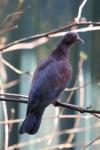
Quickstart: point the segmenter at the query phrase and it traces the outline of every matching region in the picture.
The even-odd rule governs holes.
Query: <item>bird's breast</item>
[[[66,83],[72,76],[72,68],[70,63],[68,62],[62,62],[61,67],[60,65],[59,77],[62,82],[62,83]]]
[[[68,80],[71,78],[72,74],[72,68],[70,64],[64,61],[60,61],[62,62],[58,62],[53,65],[51,69],[50,71],[49,69],[48,77],[47,77],[49,82],[52,87],[56,88],[61,87],[59,88],[64,89],[66,85]]]

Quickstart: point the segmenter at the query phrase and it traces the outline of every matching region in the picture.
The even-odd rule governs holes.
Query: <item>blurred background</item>
[[[37,134],[32,136],[24,134],[25,135],[18,135],[18,130],[20,126],[20,122],[9,124],[9,146],[21,143],[21,144],[14,147],[10,147],[10,149],[29,150],[41,150],[58,149],[62,149],[77,150],[82,148],[86,144],[95,138],[100,135],[100,120],[93,116],[88,114],[81,115],[72,110],[68,110],[61,108],[54,108],[53,106],[49,106],[46,110],[43,118],[41,126]],[[19,39],[42,33],[48,32],[71,23],[77,15],[79,7],[83,0],[4,0],[0,0],[0,47],[4,46],[5,44],[10,43]],[[90,32],[85,32],[80,34],[80,37],[85,41],[84,45],[80,44],[76,44],[72,49],[70,59],[73,69],[73,73],[72,80],[68,83],[67,88],[85,85],[84,88],[78,90],[73,92],[65,90],[61,97],[62,102],[68,102],[73,104],[80,105],[86,107],[92,106],[94,109],[99,110],[100,108],[100,42],[100,31],[94,31]],[[51,39],[46,43],[42,45],[38,46],[33,49],[17,50],[2,54],[4,59],[15,67],[25,72],[29,72],[33,73],[37,64],[38,64],[40,60],[48,56],[51,51],[56,45],[60,38],[56,37]],[[18,84],[8,88],[3,89],[6,92],[27,95],[29,91],[32,77],[32,75],[28,75],[17,73],[8,67],[4,63],[0,62],[0,84],[4,84],[14,80],[18,80]],[[99,22],[100,18],[100,1],[88,0],[82,12],[82,16],[86,20],[90,21]],[[25,117],[26,113],[26,104],[14,103],[7,103],[8,119],[21,119]],[[0,150],[4,149],[5,133],[4,124],[0,124]],[[90,150],[100,150],[100,139],[98,142],[91,146],[86,149]],[[4,120],[4,116],[2,102],[0,102],[0,121]],[[9,19],[9,15],[15,12],[19,12],[18,16],[15,15],[12,20]],[[18,28],[10,29],[16,25],[18,25]]]

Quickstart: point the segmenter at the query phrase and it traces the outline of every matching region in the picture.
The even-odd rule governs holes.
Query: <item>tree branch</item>
[[[85,5],[87,1],[88,0],[83,0],[83,1],[79,7],[78,14],[76,18],[75,17],[76,22],[79,22],[80,18],[81,18],[82,10]]]
[[[2,48],[0,50],[1,51],[4,53],[10,51],[18,49],[30,49],[35,47],[48,41],[49,38],[56,37],[58,36],[57,33],[59,33],[60,33],[61,34],[58,35],[61,36],[62,36],[62,34],[64,35],[65,33],[66,32],[62,33],[59,32],[61,32],[66,30],[68,29],[72,29],[70,28],[77,26],[75,27],[80,26],[88,26],[92,25],[94,27],[90,27],[94,29],[92,30],[98,30],[96,29],[100,30],[99,27],[100,29],[100,22],[83,21],[80,21],[78,22],[75,21],[70,24],[57,29],[51,30],[50,32],[42,33],[44,34],[39,34],[28,37],[18,40],[17,40],[13,42],[8,44]],[[90,31],[91,31],[89,27],[87,27],[84,29],[85,28],[75,30],[75,32],[83,32],[81,31],[86,32],[83,30]]]
[[[4,98],[0,97],[0,101],[12,102],[17,103],[26,103],[27,105],[28,101],[24,99],[20,99],[20,100],[16,98],[10,98],[6,97]]]
[[[92,115],[92,113],[96,114],[100,114],[100,111],[99,110],[95,110],[88,108],[84,108],[76,105],[64,103],[62,103],[59,101],[58,101],[53,105],[56,107],[65,107],[63,108],[71,109],[77,111],[81,113],[91,113]],[[25,99],[27,98],[23,98],[23,96],[21,100],[21,96],[18,97],[20,98],[16,97],[3,97],[5,98],[1,97],[0,96],[0,101],[12,102],[23,103],[27,104],[28,102],[29,101]]]
[[[100,136],[97,137],[90,142],[81,149],[81,150],[85,150],[86,149],[98,140],[100,140]]]
[[[77,111],[81,113],[95,113],[100,114],[100,111],[95,110],[87,108],[84,108],[76,105],[64,103],[62,103],[58,101],[55,103],[55,107],[62,107],[70,109]]]

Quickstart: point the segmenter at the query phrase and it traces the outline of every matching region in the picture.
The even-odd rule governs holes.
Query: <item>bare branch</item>
[[[46,33],[40,34],[33,36],[27,37],[13,42],[7,45],[0,49],[0,51],[4,52],[2,53],[8,52],[13,50],[24,49],[30,49],[40,45],[48,41],[50,37],[51,38],[61,36],[62,36],[67,32],[60,32],[68,29],[69,29],[75,26],[86,25],[97,25],[99,26],[90,27],[92,28],[88,27],[84,28],[75,30],[72,31],[77,32],[83,32],[95,30],[100,30],[100,22],[94,22],[88,21],[86,22],[77,22],[79,23],[73,22],[73,23],[66,26],[62,27],[58,29],[56,29]]]
[[[85,84],[80,86],[75,86],[71,88],[65,88],[65,90],[63,91],[69,92],[73,91],[77,91],[81,89],[79,88],[84,88],[93,83],[94,82],[96,82],[100,77],[99,73],[98,75],[97,75],[92,79],[91,80],[86,82],[87,83],[83,83]]]
[[[11,64],[2,57],[1,60],[2,62],[12,70],[18,74],[24,74],[24,72],[16,68]]]
[[[13,109],[12,107],[10,112],[11,112],[10,116],[10,120],[14,120],[15,110],[14,108]],[[12,132],[13,122],[9,124],[9,133],[11,133]],[[9,120],[8,119],[8,121],[9,121]]]
[[[8,88],[12,88],[10,87],[14,86],[19,83],[19,82],[18,78],[17,80],[14,80],[7,83],[0,84],[0,88],[7,89]]]
[[[18,74],[25,75],[33,75],[31,73],[27,71],[27,72],[22,71],[19,69],[18,69],[12,65],[12,64],[7,61],[2,57],[1,59],[2,63],[3,63],[12,70]]]
[[[27,38],[26,38],[24,42],[26,41],[27,42],[28,39],[29,42],[28,43],[24,43],[23,44],[23,40],[21,41],[19,40],[11,43],[6,46],[4,47],[6,48],[2,48],[3,52],[3,53],[12,51],[22,49],[31,49],[45,43],[49,40],[48,39],[47,37],[43,37],[34,41],[33,42],[34,36],[33,38],[31,37]]]
[[[94,117],[95,116],[89,115],[56,115],[58,116],[54,115],[50,115],[50,116],[43,117],[43,120],[50,119],[58,118],[63,119],[71,119],[72,118],[77,119],[78,118],[83,119],[87,120],[85,119],[90,119]],[[11,119],[7,121],[0,121],[0,125],[9,124],[19,123],[23,121],[25,119]]]
[[[92,113],[90,114],[95,113],[96,114],[100,114],[100,111],[99,110],[95,110],[87,108],[84,108],[76,105],[64,103],[59,102],[58,100],[55,104],[55,107],[62,107],[70,109],[77,111],[81,113]],[[4,97],[5,98],[0,97],[0,101],[16,102],[21,103],[28,103],[28,100],[26,100],[27,97],[22,96],[23,99],[19,99],[17,98],[21,98],[20,94],[19,96],[15,96],[15,98],[11,97],[13,98],[9,97],[8,98]]]
[[[8,124],[5,124],[5,145],[4,143],[5,147],[4,146],[5,150],[9,149],[8,148],[9,139],[9,135]],[[8,116],[6,102],[4,101],[2,102],[3,106],[4,118],[5,121],[8,121]],[[4,92],[1,88],[0,92],[3,93]],[[3,99],[3,96],[2,97]]]
[[[98,140],[100,140],[100,136],[97,137],[90,142],[81,149],[81,150],[85,150],[86,149],[90,146],[95,142]]]
[[[55,149],[59,150],[63,149],[61,150],[66,149],[78,147],[81,147],[85,144],[81,142],[80,142],[76,144],[70,143],[65,143],[54,145],[50,147],[49,150],[55,150]],[[97,141],[93,144],[96,145],[100,145],[100,142],[98,141]],[[42,149],[39,150],[47,150],[49,148],[46,147],[45,147]]]
[[[28,97],[28,96],[18,94],[10,93],[0,93],[0,96],[4,96],[12,98],[10,97],[14,98],[18,99],[16,98],[26,99],[27,101]]]
[[[2,55],[0,51],[0,75],[4,82],[5,81],[7,80],[7,75],[4,65],[1,60],[2,59]]]
[[[87,1],[88,0],[83,0],[83,1],[79,7],[78,14],[76,18],[75,19],[76,22],[80,22],[79,21],[81,17],[82,10],[85,5]]]
[[[0,25],[0,36],[1,36],[5,33],[10,31],[19,26],[15,25],[14,25],[17,21],[22,15],[26,9],[24,10],[22,10],[22,9],[24,2],[24,1],[21,2],[20,0],[17,6],[17,10],[16,11],[12,13],[7,15],[6,17]]]
[[[10,119],[12,120],[4,121],[0,121],[0,125],[9,124],[13,124],[22,122],[24,119]]]
[[[13,146],[9,146],[9,150],[12,150],[17,149],[23,147],[27,145],[29,145],[42,142],[45,140],[48,140],[52,135],[53,134],[48,134],[46,135],[41,137],[36,139],[37,140],[33,139],[35,140],[31,140],[27,142],[27,141],[12,145]],[[96,128],[99,128],[100,127],[100,123],[96,123],[98,124],[93,125],[92,124],[90,128],[78,128],[70,129],[59,131],[55,133],[54,138],[62,135],[65,134],[77,133],[89,130]],[[68,143],[67,143],[68,145],[70,144]],[[75,144],[74,146],[76,146]]]
[[[77,111],[81,113],[95,113],[100,114],[100,111],[98,111],[86,108],[81,107],[76,105],[70,104],[62,103],[58,101],[55,103],[56,108],[57,107],[62,107],[70,109]]]
[[[82,88],[86,87],[94,81],[90,81],[86,83],[83,83],[85,84],[78,87],[76,86],[75,88],[75,86],[71,88],[65,88],[65,90],[63,91],[69,92],[73,91],[77,91],[81,89]]]
[[[8,148],[9,136],[9,129],[8,124],[5,124],[5,145],[4,143],[5,147],[5,150],[9,149]],[[6,102],[4,100],[3,102],[3,108],[5,121],[8,121],[8,117],[7,110]]]
[[[85,57],[83,57],[85,54],[81,52],[80,53],[80,59],[78,65],[78,73],[79,71],[78,75],[79,85],[80,87],[84,84],[83,73],[83,65],[85,61]],[[84,88],[80,88],[79,90],[79,98],[80,96],[79,100],[80,98],[79,105],[82,106],[83,106],[84,102]],[[70,137],[68,137],[66,142],[69,143],[71,143],[73,140],[75,136],[75,134],[73,133],[68,136]],[[75,120],[73,128],[75,128],[79,125],[80,121],[80,118],[79,118],[75,119]]]
[[[0,36],[1,36],[6,33],[16,29],[18,28],[18,25],[15,25],[15,26],[3,29],[4,30],[0,30]]]
[[[24,99],[25,100],[21,99],[20,100],[17,98],[10,98],[6,97],[4,98],[0,97],[0,101],[12,102],[17,103],[28,103],[28,101]]]
[[[13,21],[14,23],[16,19],[17,20],[23,13],[22,9],[21,11],[17,11],[7,15],[5,19],[3,21],[1,25],[0,23],[0,28],[3,28],[5,25],[5,28],[11,27],[13,23]]]
[[[81,32],[79,33],[83,32],[87,32],[92,31],[100,30],[100,26],[91,26],[87,27],[78,29],[72,30],[73,32],[77,33]],[[48,36],[51,38],[56,37],[63,36],[67,33],[69,32],[61,32],[54,34]]]

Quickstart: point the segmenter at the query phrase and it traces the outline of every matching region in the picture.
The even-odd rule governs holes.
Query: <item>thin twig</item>
[[[73,32],[78,33],[88,32],[93,31],[100,30],[100,26],[87,26],[89,27],[79,28],[81,29],[76,29],[72,30]],[[68,32],[61,32],[47,36],[50,38],[58,37],[63,36],[70,31],[66,31]]]
[[[16,98],[26,99],[27,101],[28,97],[28,96],[23,95],[19,94],[9,93],[0,93],[0,96],[5,96],[13,98],[14,98],[18,99]]]
[[[0,84],[0,88],[1,88],[5,89],[10,88],[14,86],[19,83],[19,79],[17,79],[12,81],[11,81],[7,83]]]
[[[5,124],[5,150],[9,149],[8,148],[9,136],[9,129],[8,124]],[[8,116],[6,103],[7,102],[3,101],[3,108],[5,121],[8,121]]]
[[[58,101],[55,103],[56,108],[57,107],[62,107],[70,109],[77,111],[81,113],[95,113],[100,114],[100,111],[95,110],[91,109],[84,108],[76,105],[70,104],[62,103]]]
[[[47,116],[43,117],[43,120],[49,119],[53,119],[57,118],[62,119],[72,119],[70,118],[75,119],[79,118],[82,119],[91,119],[94,117],[91,115],[85,115],[87,116],[81,115],[58,115],[60,116],[56,115],[58,116],[54,115],[49,115],[51,116]],[[12,124],[21,122],[25,119],[11,119],[7,121],[0,121],[0,125],[8,124]]]
[[[2,57],[1,61],[12,70],[18,74],[24,74],[24,72],[18,69],[11,64]]]
[[[12,13],[7,15],[6,17],[0,25],[0,36],[1,36],[7,32],[8,32],[17,27],[19,26],[15,25],[14,25],[22,15],[25,11],[27,9],[23,9],[22,11],[22,9],[24,2],[24,1],[20,2],[19,1],[17,8],[17,10],[16,11]]]
[[[65,90],[63,91],[69,92],[73,91],[77,91],[81,89],[79,88],[84,88],[91,84],[91,83],[96,82],[96,79],[97,81],[100,77],[99,73],[98,75],[97,75],[92,79],[89,81],[88,81],[82,85],[80,86],[75,86],[75,85],[71,88],[65,88]]]
[[[5,124],[5,142],[4,146],[5,150],[8,150],[9,136],[9,129],[8,124]],[[2,102],[3,106],[4,118],[5,121],[8,121],[8,116],[6,102],[4,101]],[[3,93],[3,89],[1,89],[0,92]],[[3,96],[2,97],[3,99]]]
[[[100,140],[100,136],[97,137],[90,142],[81,149],[81,150],[85,150],[86,149],[90,146],[95,142],[98,140]]]
[[[81,89],[82,88],[84,88],[91,84],[94,80],[92,80],[86,83],[83,83],[85,84],[80,86],[76,87],[78,86],[75,87],[75,86],[71,88],[65,88],[65,90],[63,91],[69,92],[73,91],[77,91]]]
[[[19,123],[23,121],[25,119],[10,119],[12,120],[4,121],[0,121],[0,125],[1,125],[10,124],[8,125],[12,124]]]
[[[17,20],[17,18],[19,18],[23,14],[24,11],[23,10],[17,11],[7,15],[6,18],[3,20],[3,22],[0,24],[0,28],[1,28],[5,26],[5,28],[8,28],[8,25],[9,25],[10,28],[12,26],[13,22],[15,22],[15,20]],[[7,24],[9,22],[9,24]],[[10,21],[10,22],[9,22]]]
[[[6,70],[4,66],[4,65],[1,60],[2,58],[2,53],[0,51],[0,75],[1,77],[0,78],[4,79],[2,80],[5,81],[7,80],[7,75]],[[2,84],[1,82],[0,84]]]
[[[80,87],[84,84],[83,73],[83,65],[85,61],[84,57],[81,56],[81,52],[80,55],[80,57],[78,65],[78,70],[79,74],[78,72],[79,85]],[[80,88],[79,93],[80,98],[78,99],[80,99],[79,104],[81,107],[83,106],[84,102],[84,88]],[[69,143],[71,143],[73,140],[75,136],[75,134],[73,133],[71,134],[70,134],[66,142]],[[79,127],[78,126],[80,122],[80,118],[78,118],[76,119],[75,120],[74,124],[73,128]]]
[[[10,120],[15,120],[14,117],[15,113],[15,109],[13,108],[11,108],[11,111]],[[12,132],[13,122],[9,124],[9,133],[11,133]],[[8,121],[9,121],[9,120],[8,119]]]
[[[6,98],[0,97],[0,101],[12,102],[17,103],[26,103],[27,105],[28,101],[24,99],[20,99],[20,100],[17,98],[8,98],[4,97]]]
[[[83,0],[83,1],[79,7],[78,14],[76,18],[75,19],[76,22],[80,22],[78,21],[80,20],[83,8],[85,5],[87,1],[88,0]]]
[[[85,144],[81,142],[80,142],[76,144],[72,143],[65,143],[54,145],[52,145],[52,146],[48,148],[49,147],[45,147],[38,150],[56,150],[54,149],[59,150],[63,149],[61,150],[66,149],[80,147],[81,147]],[[100,145],[100,142],[96,141],[97,142],[93,144],[95,145]]]
[[[27,141],[29,142],[26,141],[16,144],[9,146],[9,150],[12,150],[17,149],[23,147],[27,145],[38,143],[45,141],[43,140],[48,140],[52,135],[53,134],[48,134],[46,135],[36,139],[35,141],[35,139],[33,140]],[[93,125],[92,124],[90,128],[81,128],[69,129],[56,132],[55,136],[53,137],[55,138],[64,134],[77,133],[89,130],[96,128],[99,128],[100,127],[100,123],[96,123],[98,124]]]
[[[15,25],[15,26],[3,29],[4,30],[0,31],[0,36],[2,36],[4,34],[9,32],[18,28],[18,25]],[[1,30],[1,29],[0,28],[0,30]]]
[[[31,75],[28,71],[26,72],[22,71],[19,69],[18,69],[10,63],[7,61],[2,57],[1,60],[5,65],[18,74],[25,75],[26,74],[27,75]]]

